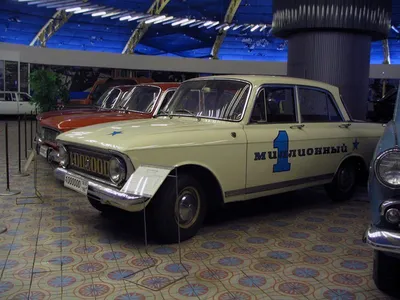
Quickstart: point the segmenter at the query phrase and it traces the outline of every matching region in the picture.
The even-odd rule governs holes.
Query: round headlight
[[[109,169],[109,174],[110,178],[113,183],[117,184],[124,180],[126,175],[126,170],[124,162],[119,159],[114,157],[110,160]]]
[[[381,154],[377,159],[375,165],[375,170],[378,180],[384,185],[393,188],[400,188],[400,149],[391,149]]]
[[[65,167],[67,166],[69,161],[68,157],[68,153],[65,147],[64,146],[59,144],[58,158],[59,160],[60,166]]]

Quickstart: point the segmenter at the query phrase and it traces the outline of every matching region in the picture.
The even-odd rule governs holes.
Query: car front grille
[[[68,169],[75,170],[79,172],[102,180],[111,183],[109,176],[109,162],[112,157],[113,156],[86,149],[79,148],[71,146],[68,146],[67,148],[69,159]]]
[[[56,138],[60,133],[59,131],[45,127],[43,127],[42,130],[42,137],[44,141],[55,143],[56,139]]]

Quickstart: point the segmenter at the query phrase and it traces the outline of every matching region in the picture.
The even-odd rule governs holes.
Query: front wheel
[[[400,259],[388,255],[380,251],[374,250],[373,274],[373,278],[374,282],[378,289],[389,294],[393,296],[399,296],[398,289],[398,285],[400,273]]]
[[[179,241],[179,236],[181,241],[187,240],[196,235],[203,223],[206,212],[206,194],[198,181],[189,174],[183,174],[178,177],[178,197],[176,194],[176,178],[167,178],[151,202],[151,216],[157,238],[161,243],[175,243]]]
[[[335,175],[333,181],[329,184],[325,185],[325,189],[328,195],[332,200],[336,202],[349,200],[354,194],[357,182],[357,172],[355,164],[351,162],[344,162],[339,168]]]

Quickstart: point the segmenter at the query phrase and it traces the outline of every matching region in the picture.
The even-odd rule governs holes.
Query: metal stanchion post
[[[35,114],[35,132],[37,133],[38,124],[37,119],[38,112],[36,107]]]
[[[30,147],[32,151],[33,149],[33,112],[31,111],[30,127]]]
[[[21,119],[19,114],[18,119],[18,135],[17,133],[18,139],[18,173],[12,176],[19,177],[28,176],[29,174],[24,172],[23,174],[21,171],[21,128],[20,123]]]
[[[20,191],[11,191],[10,188],[10,183],[9,164],[9,160],[8,141],[8,122],[6,122],[5,125],[5,143],[6,167],[6,191],[1,193],[0,192],[0,196],[9,196],[16,195],[20,193]]]
[[[26,160],[28,156],[27,153],[27,127],[26,112],[24,115],[24,142],[25,149],[24,147],[25,158]]]

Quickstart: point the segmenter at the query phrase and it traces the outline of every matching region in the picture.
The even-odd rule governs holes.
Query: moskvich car
[[[366,172],[377,142],[383,131],[382,125],[352,120],[343,103],[337,87],[314,81],[285,77],[261,76],[212,76],[186,80],[178,89],[166,109],[155,118],[147,120],[116,122],[85,127],[60,134],[57,139],[60,151],[60,165],[55,171],[56,178],[63,181],[65,186],[87,195],[91,205],[102,212],[114,207],[133,212],[141,211],[145,208],[153,220],[154,229],[161,242],[176,242],[178,225],[182,241],[196,235],[202,224],[207,211],[220,204],[251,199],[324,184],[332,199],[338,201],[349,199],[352,195],[358,180]],[[132,189],[135,173],[149,165],[170,168],[173,174],[177,173],[177,181],[171,175],[165,179],[154,195],[146,196],[139,190]],[[176,196],[175,185],[178,191]]]
[[[368,194],[371,205],[372,221],[365,233],[363,239],[366,243],[374,249],[373,279],[377,287],[382,290],[391,293],[398,293],[399,289],[397,286],[400,276],[400,141],[400,90],[398,90],[393,119],[387,124],[383,134],[377,145],[370,167],[370,171],[368,185]]]

